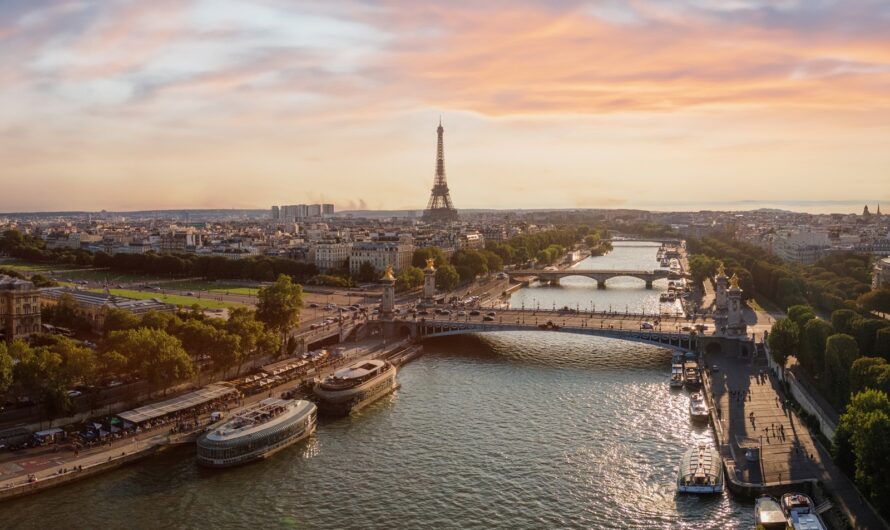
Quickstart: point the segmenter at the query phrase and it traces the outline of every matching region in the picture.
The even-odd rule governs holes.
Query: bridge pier
[[[653,281],[651,280],[646,280],[645,287],[647,289],[652,289],[653,287]]]
[[[605,290],[606,288],[606,284],[605,280],[597,280],[597,289],[600,289]]]

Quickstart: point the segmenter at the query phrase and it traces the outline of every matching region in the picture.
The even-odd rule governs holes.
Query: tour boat
[[[379,360],[366,360],[337,371],[332,375],[317,383],[313,391],[319,402],[319,408],[322,414],[337,416],[345,416],[360,409],[395,390],[398,385],[396,378],[397,369],[390,362]]]
[[[697,389],[701,387],[701,377],[699,371],[697,362],[687,360],[684,364],[685,384],[687,388],[693,389]]]
[[[697,392],[692,394],[690,399],[689,410],[692,421],[702,421],[706,422],[709,421],[709,410],[703,395]]]
[[[784,514],[786,516],[788,525],[795,530],[825,530],[826,527],[817,513],[812,499],[807,495],[800,493],[785,493],[781,499],[781,507]]]
[[[670,388],[682,388],[684,384],[684,372],[682,363],[676,363],[672,365],[671,371]]]
[[[678,492],[699,494],[718,493],[722,492],[724,481],[722,459],[716,450],[705,444],[701,444],[689,450],[683,455],[678,472],[677,483]]]
[[[785,530],[787,527],[787,519],[779,503],[772,497],[765,495],[757,498],[755,502],[755,520],[756,530]]]
[[[268,457],[277,452],[311,435],[316,427],[316,406],[309,401],[268,398],[235,413],[232,417],[220,425],[213,427],[197,440],[197,462],[202,465],[219,468],[233,466]]]

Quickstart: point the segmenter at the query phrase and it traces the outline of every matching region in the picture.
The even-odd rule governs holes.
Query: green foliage
[[[395,287],[397,291],[405,291],[413,289],[423,284],[424,278],[424,273],[420,268],[412,266],[404,269],[397,275]]]
[[[860,357],[853,362],[850,372],[850,376],[851,392],[855,394],[869,388],[879,390],[886,392],[890,392],[890,366],[885,359],[878,357]]]
[[[450,261],[458,273],[461,281],[465,282],[470,281],[481,275],[487,274],[489,270],[487,256],[478,251],[470,249],[458,249],[452,255]]]
[[[0,250],[14,257],[30,261],[77,266],[90,266],[108,268],[117,273],[180,276],[199,276],[211,279],[250,279],[260,281],[270,281],[283,273],[299,281],[304,281],[318,273],[316,265],[299,262],[293,259],[261,256],[234,259],[218,256],[200,256],[189,253],[171,253],[119,254],[109,255],[103,252],[92,253],[81,249],[45,249],[43,241],[32,236],[22,234],[15,230],[8,230],[0,238]]]
[[[777,363],[784,369],[788,358],[796,353],[798,347],[799,337],[799,330],[796,324],[788,318],[779,318],[773,325],[768,337],[768,341],[771,354],[775,362]]]
[[[890,327],[890,322],[882,319],[864,318],[858,318],[853,320],[853,334],[859,346],[860,350],[863,354],[872,354],[876,353],[876,345],[877,333],[881,330]]]
[[[835,462],[850,475],[854,476],[857,485],[863,493],[879,510],[884,517],[890,516],[890,503],[885,502],[890,494],[890,483],[886,480],[890,471],[890,446],[887,442],[890,437],[890,401],[886,392],[870,389],[854,395],[840,420],[833,444],[832,451]]]
[[[299,325],[300,314],[302,309],[303,295],[302,286],[293,283],[290,277],[281,274],[274,284],[263,288],[259,291],[256,315],[258,320],[264,323],[268,329],[276,331],[285,335],[290,329]]]
[[[347,288],[353,286],[353,283],[350,278],[334,275],[320,274],[312,278],[309,283],[317,285],[322,285],[334,287]]]
[[[858,306],[864,311],[875,311],[885,313],[890,313],[890,287],[883,287],[883,288],[862,294],[857,300]]]
[[[434,258],[434,265],[437,267],[447,263],[447,259],[441,249],[437,247],[423,247],[415,250],[412,257],[412,266],[422,269],[426,267],[426,259],[430,258]]]
[[[818,318],[814,318],[807,321],[803,328],[801,335],[798,359],[804,369],[809,373],[815,376],[818,376],[823,373],[825,365],[824,356],[826,344],[828,337],[834,334],[834,330],[830,323],[824,320]]]
[[[834,334],[827,339],[825,353],[824,385],[827,389],[827,398],[839,409],[843,408],[849,398],[850,392],[850,371],[854,361],[861,355],[854,338],[845,334]]]
[[[80,315],[80,310],[74,298],[69,293],[64,293],[60,297],[56,304],[44,307],[41,312],[42,319],[47,323],[57,326],[67,328],[81,333],[88,332],[91,328],[91,322],[86,318]]]
[[[359,282],[371,282],[377,279],[376,271],[373,265],[369,261],[365,261],[360,264],[356,278]]]
[[[110,308],[106,314],[104,320],[103,333],[107,336],[110,332],[119,331],[130,329],[135,329],[140,323],[140,318],[128,311],[116,308]]]
[[[0,342],[0,394],[4,394],[10,387],[13,381],[13,359],[9,354],[5,343]]]
[[[812,308],[808,305],[795,305],[788,308],[787,313],[788,318],[796,323],[799,329],[803,329],[807,322],[812,319],[817,318]]]
[[[458,284],[460,280],[460,277],[455,267],[449,264],[445,264],[438,267],[436,271],[436,285],[438,290],[443,291],[449,291],[455,288]]]
[[[882,328],[876,333],[876,337],[874,350],[874,354],[879,355],[890,362],[890,328]]]
[[[823,312],[829,312],[855,304],[858,297],[869,290],[870,256],[850,253],[841,253],[827,257],[813,265],[805,266],[786,263],[770,252],[756,246],[734,240],[730,237],[709,236],[700,240],[690,239],[687,243],[688,250],[695,254],[702,254],[724,261],[729,273],[736,272],[742,278],[741,285],[746,293],[757,291],[783,308],[800,304],[809,304]],[[740,272],[736,269],[746,269],[750,274],[750,285]]]
[[[831,323],[836,332],[851,335],[853,334],[853,322],[858,316],[854,311],[847,309],[839,309],[831,313]]]
[[[176,382],[190,378],[194,372],[192,362],[179,339],[172,336],[162,329],[143,328],[112,332],[103,343],[103,347],[110,351],[116,352],[127,359],[128,368],[136,372],[150,383],[153,389],[164,388]]]
[[[700,284],[708,278],[715,276],[719,265],[719,261],[713,258],[703,254],[694,254],[689,259],[689,271],[693,278],[693,281]]]

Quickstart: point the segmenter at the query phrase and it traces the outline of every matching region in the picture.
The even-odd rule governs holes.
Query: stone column
[[[436,277],[435,279],[436,271],[434,264],[434,258],[430,258],[426,260],[427,265],[424,271],[423,300],[427,301],[431,301],[435,298],[436,292]]]
[[[388,265],[385,273],[381,280],[383,284],[383,292],[380,310],[382,315],[389,316],[393,314],[395,305],[394,300],[394,291],[395,279],[392,266]]]

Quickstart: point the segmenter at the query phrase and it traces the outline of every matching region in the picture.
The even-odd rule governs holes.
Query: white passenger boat
[[[722,492],[724,481],[722,459],[716,450],[705,444],[701,444],[686,452],[682,458],[678,472],[677,483],[678,492],[687,493],[705,494]]]
[[[705,422],[709,422],[709,410],[704,397],[701,393],[696,392],[691,395],[690,398],[689,410],[690,416],[693,421]]]
[[[788,525],[795,530],[824,530],[827,528],[817,513],[812,499],[807,495],[800,493],[785,493],[781,499],[781,507],[784,514],[786,516]]]
[[[787,526],[787,519],[779,503],[774,498],[764,495],[756,499],[755,504],[755,525],[756,530],[786,530]]]
[[[314,389],[314,393],[318,399],[320,411],[325,415],[343,416],[359,410],[367,405],[388,394],[397,388],[396,367],[387,361],[375,360],[370,360],[357,363],[347,368],[339,370],[332,375],[317,383]]]
[[[309,401],[268,398],[235,413],[231,418],[220,425],[213,427],[197,440],[197,463],[210,467],[229,467],[268,457],[277,452],[311,435],[316,427],[316,406]]]
[[[674,363],[672,365],[671,372],[670,387],[675,388],[682,388],[684,384],[684,372],[682,363]]]
[[[697,389],[701,387],[701,376],[697,362],[687,360],[684,364],[685,386],[690,389]]]

